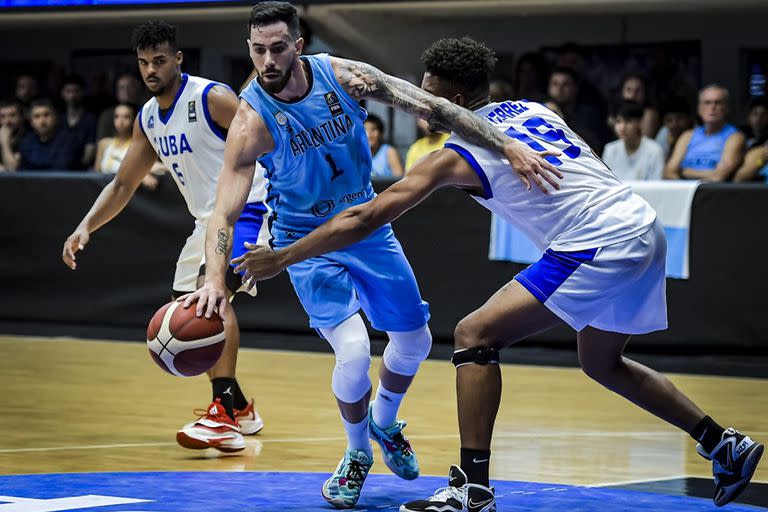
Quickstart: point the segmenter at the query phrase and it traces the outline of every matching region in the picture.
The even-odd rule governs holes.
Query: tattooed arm
[[[257,159],[263,154],[271,150],[274,144],[273,140],[260,116],[242,100],[229,128],[224,154],[224,162],[218,179],[215,209],[208,220],[205,245],[206,267],[205,284],[195,292],[184,297],[184,307],[188,307],[197,300],[196,312],[197,316],[211,317],[217,307],[219,316],[223,317],[228,306],[225,277],[232,249],[234,226],[240,215],[248,198],[252,184]]]
[[[543,158],[559,152],[535,152],[524,144],[509,137],[495,129],[492,125],[466,109],[452,103],[447,99],[434,96],[406,81],[386,74],[369,64],[335,57],[331,61],[337,80],[347,93],[357,100],[369,98],[392,106],[428,121],[431,127],[439,128],[456,133],[469,142],[496,152],[506,157],[525,185],[529,188],[531,182],[536,183],[543,191],[547,192],[542,179],[558,190],[559,185],[555,176],[562,178],[562,174],[555,168]]]

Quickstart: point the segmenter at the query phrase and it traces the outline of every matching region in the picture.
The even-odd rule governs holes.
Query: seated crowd
[[[513,81],[494,80],[491,90],[491,100],[524,99],[542,102],[564,119],[622,180],[698,180],[710,182],[738,181],[768,181],[768,96],[756,96],[749,104],[743,125],[730,124],[730,91],[718,84],[707,85],[699,90],[695,115],[682,91],[656,88],[652,100],[648,81],[638,73],[628,73],[617,87],[614,101],[606,101],[604,94],[585,77],[585,58],[577,45],[564,45],[552,63],[539,53],[528,53],[518,57]],[[35,170],[92,170],[105,173],[115,173],[130,144],[133,122],[144,97],[141,81],[131,73],[117,75],[109,105],[91,113],[84,102],[87,86],[80,77],[72,75],[61,80],[56,101],[38,95],[37,79],[28,74],[18,75],[13,99],[0,102],[0,171]],[[416,123],[420,137],[402,153],[391,143],[392,133],[378,116],[371,114],[365,124],[372,155],[374,178],[396,179],[404,175],[420,158],[443,146],[448,134],[429,133],[424,123]],[[143,184],[152,189],[158,182],[151,174]],[[164,171],[159,164],[152,173],[158,174]]]

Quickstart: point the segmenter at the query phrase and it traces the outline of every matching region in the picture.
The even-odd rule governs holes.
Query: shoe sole
[[[241,451],[245,449],[245,444],[241,447],[232,447],[224,446],[220,444],[227,440],[220,440],[212,439],[206,441],[192,437],[183,432],[177,432],[176,439],[177,443],[184,448],[195,450],[201,450],[211,448],[213,448],[225,453],[232,453]]]
[[[338,509],[351,509],[355,507],[356,503],[352,505],[348,505],[343,502],[339,502],[325,495],[325,484],[321,489],[321,495],[327,502],[333,506]]]
[[[246,427],[249,422],[245,422],[245,426],[243,423],[240,423],[240,431],[242,435],[254,435],[260,432],[264,428],[264,424],[262,420],[262,422],[252,422],[256,425],[253,427]]]
[[[421,512],[416,510],[407,508],[405,505],[401,505],[399,509],[399,512]],[[485,511],[486,512],[497,512],[497,509],[495,504],[490,508]]]
[[[402,479],[407,481],[411,481],[417,479],[419,475],[419,472],[412,476],[408,475],[400,474],[394,466],[390,465],[388,460],[386,456],[383,456],[384,462],[388,469],[396,476]]]
[[[720,501],[714,501],[714,504],[718,507],[724,506],[736,499],[749,484],[756,470],[758,464],[764,452],[764,445],[758,443],[749,455],[745,464],[745,468],[749,468],[747,476],[743,478],[741,482],[736,489],[729,494],[727,493]]]

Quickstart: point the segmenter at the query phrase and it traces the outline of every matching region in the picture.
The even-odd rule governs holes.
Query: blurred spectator
[[[762,144],[752,147],[746,154],[743,165],[739,168],[734,177],[734,181],[739,182],[745,182],[758,180],[768,183],[768,142],[763,142]]]
[[[20,162],[19,170],[60,170],[77,169],[80,165],[81,153],[71,133],[66,129],[60,129],[57,125],[57,114],[50,100],[46,99],[32,101],[30,109],[30,119],[31,131],[24,136],[19,144]]]
[[[695,77],[697,75],[690,62],[663,45],[659,45],[651,52],[649,65],[646,74],[650,91],[648,97],[661,99],[679,95],[684,98],[693,98],[699,91]]]
[[[449,137],[449,133],[435,132],[430,132],[427,126],[427,122],[421,119],[416,119],[417,127],[422,136],[409,147],[407,154],[405,168],[406,173],[410,169],[419,161],[424,157],[437,150],[442,149],[445,142]]]
[[[104,173],[116,173],[129,148],[131,142],[133,122],[136,114],[136,107],[129,104],[119,104],[113,108],[113,128],[116,136],[99,139],[98,143],[95,163],[94,167],[96,171]]]
[[[546,95],[548,72],[549,67],[545,57],[539,53],[525,53],[519,57],[516,64],[513,85],[513,92],[502,99],[527,99],[533,101],[541,101]]]
[[[607,138],[605,119],[595,108],[588,104],[579,102],[579,75],[570,68],[556,68],[549,78],[548,94],[565,115],[564,119],[589,145],[595,152],[600,153]]]
[[[29,74],[21,74],[16,78],[15,94],[15,98],[23,107],[25,118],[29,119],[29,110],[31,102],[37,98],[39,89],[37,79],[33,76]]]
[[[561,108],[558,105],[555,101],[550,98],[547,98],[543,103],[543,105],[550,109],[560,117],[564,119],[565,115]]]
[[[24,114],[21,104],[16,101],[0,102],[0,171],[6,171],[18,169],[20,156],[18,150],[19,143],[26,132]]]
[[[619,101],[628,101],[640,104],[644,110],[641,126],[643,135],[651,138],[655,137],[659,129],[659,114],[656,108],[651,105],[648,98],[648,90],[646,82],[643,78],[638,75],[627,75],[622,82]]]
[[[577,77],[577,83],[579,87],[577,100],[579,104],[583,104],[588,105],[597,110],[601,117],[601,123],[604,124],[602,120],[606,119],[608,112],[606,100],[602,92],[587,78],[590,71],[594,72],[595,66],[587,67],[587,55],[585,49],[581,46],[573,42],[569,42],[562,45],[557,51],[556,66],[560,68],[566,68],[574,71]]]
[[[86,111],[83,105],[83,101],[85,84],[81,78],[75,75],[70,75],[64,79],[61,91],[61,98],[65,105],[65,111],[63,117],[62,127],[70,132],[81,155],[76,168],[81,169],[89,168],[93,163],[96,150],[96,119],[94,115]]]
[[[661,180],[664,166],[664,156],[661,147],[653,140],[642,134],[642,126],[644,110],[642,105],[634,102],[622,102],[616,113],[614,127],[618,139],[606,145],[603,155],[603,160],[622,181],[643,180]]]
[[[96,68],[90,67],[87,72],[87,76],[83,77],[86,84],[85,91],[84,105],[87,111],[94,113],[98,120],[98,114],[115,105],[114,96],[114,80],[110,80],[110,72],[103,68]]]
[[[742,132],[745,134],[746,140],[745,146],[747,150],[762,144],[768,139],[768,98],[764,97],[758,97],[752,100],[749,105],[747,117],[747,124],[742,128]]]
[[[727,181],[739,166],[744,155],[745,136],[734,126],[728,123],[726,119],[729,109],[729,97],[727,89],[718,85],[708,85],[699,92],[698,112],[703,124],[683,133],[678,140],[665,170],[665,179],[699,179],[705,181]]]
[[[114,93],[117,104],[129,104],[137,107],[142,104],[142,85],[138,78],[132,73],[125,73],[118,76],[115,81]],[[98,118],[97,125],[97,139],[101,140],[102,138],[115,136],[114,117],[115,106],[113,106],[102,111]]]
[[[393,146],[383,143],[384,133],[384,128],[383,121],[377,115],[369,114],[364,124],[372,156],[372,171],[371,176],[376,177],[401,177],[404,173],[402,163],[399,155],[397,151]]]
[[[101,138],[98,143],[94,170],[107,174],[113,174],[117,172],[130,146],[132,139],[132,130],[137,110],[136,105],[125,103],[120,103],[113,108],[113,128],[115,132],[115,137]],[[165,170],[164,166],[158,161],[149,173],[142,179],[142,186],[151,190],[157,189],[158,184],[157,174],[162,174]]]
[[[656,141],[661,147],[665,156],[665,160],[668,159],[673,148],[680,135],[693,126],[693,121],[689,104],[683,97],[678,96],[674,96],[667,99],[662,105],[662,126],[656,137]]]
[[[493,79],[489,85],[489,94],[491,102],[500,102],[509,100],[515,98],[511,84],[505,80],[501,79]]]

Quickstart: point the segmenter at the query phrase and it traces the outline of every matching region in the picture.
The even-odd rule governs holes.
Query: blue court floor
[[[309,512],[335,510],[320,496],[320,488],[326,474],[312,473],[241,472],[128,472],[124,473],[85,473],[0,476],[0,512],[52,512],[68,510],[103,512],[169,512],[300,511]],[[641,510],[645,511],[686,512],[719,510],[708,499],[626,490],[508,481],[494,481],[499,511],[595,511],[604,512]],[[401,503],[431,495],[434,489],[445,485],[446,478],[422,477],[412,482],[402,481],[391,475],[369,475],[356,511],[396,511]],[[732,504],[724,510],[735,512],[766,510],[756,507]]]

